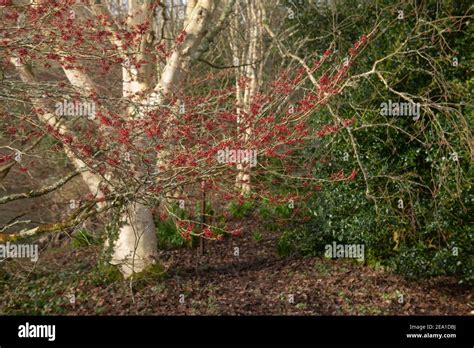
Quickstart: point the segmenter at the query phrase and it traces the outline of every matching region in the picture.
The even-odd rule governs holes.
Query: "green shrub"
[[[163,221],[159,221],[156,223],[157,239],[158,247],[161,249],[179,248],[184,246],[186,244],[186,240],[181,236],[176,226],[175,222],[171,217]]]
[[[242,203],[238,202],[231,202],[229,205],[229,210],[233,217],[239,219],[243,218],[250,215],[254,210],[255,208],[255,202],[253,201],[247,200]]]
[[[398,5],[406,13],[403,21],[393,23],[393,14],[386,10],[391,1],[381,0],[365,6],[365,12],[353,17],[353,1],[341,1],[337,3],[338,20],[344,22],[334,59],[343,59],[348,49],[360,36],[370,31],[375,21],[386,20],[384,33],[368,43],[351,67],[351,74],[364,73],[372,68],[374,61],[393,52],[392,56],[380,62],[377,67],[393,90],[410,95],[416,100],[429,100],[430,106],[425,106],[416,122],[410,117],[388,117],[380,115],[380,104],[388,100],[400,101],[400,95],[390,91],[375,73],[357,81],[355,88],[349,88],[328,102],[330,108],[322,108],[313,114],[311,121],[316,130],[335,121],[334,113],[340,119],[354,119],[353,125],[318,140],[317,146],[308,145],[302,154],[306,161],[330,157],[329,163],[317,162],[314,167],[315,178],[326,178],[341,170],[346,174],[357,171],[357,177],[352,181],[324,185],[321,191],[315,193],[307,207],[312,220],[298,230],[282,236],[283,250],[296,249],[304,253],[322,255],[325,245],[332,242],[365,244],[367,263],[393,267],[398,272],[411,279],[441,275],[456,275],[461,281],[472,282],[472,260],[473,230],[472,226],[474,170],[471,165],[471,148],[473,121],[472,105],[466,102],[474,90],[470,71],[472,65],[472,21],[465,20],[456,29],[452,28],[451,16],[462,16],[472,11],[469,1],[407,1]],[[314,38],[306,49],[310,52],[323,52],[331,43],[332,38],[320,36],[321,31],[330,30],[334,25],[323,9],[302,6],[299,10],[295,36]],[[461,62],[457,67],[450,64],[452,56],[442,54],[441,42],[447,42]],[[431,30],[426,24],[435,21],[448,33],[441,38],[439,32]],[[432,44],[424,50],[424,60],[415,52],[429,40]],[[405,38],[408,42],[404,51],[395,52]],[[310,23],[316,20],[319,24],[312,36]],[[447,108],[431,107],[435,104],[452,106]],[[452,248],[459,248],[458,256],[453,255]],[[295,26],[295,21],[289,21],[288,26]]]
[[[98,242],[97,238],[88,231],[83,229],[82,229],[74,233],[74,234],[72,238],[72,245],[77,248],[86,247],[98,244]]]

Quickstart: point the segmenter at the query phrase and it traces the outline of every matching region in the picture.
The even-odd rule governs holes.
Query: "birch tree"
[[[166,97],[182,88],[190,69],[193,58],[206,34],[213,12],[216,8],[216,1],[208,0],[188,1],[185,11],[185,20],[182,28],[169,52],[162,62],[163,69],[158,72],[156,53],[152,50],[162,40],[161,49],[165,48],[164,39],[156,32],[155,15],[159,6],[164,14],[173,6],[174,2],[164,3],[152,1],[130,0],[118,7],[99,1],[92,1],[85,10],[81,9],[84,19],[98,22],[102,25],[101,35],[108,38],[112,49],[122,67],[122,76],[114,76],[122,87],[122,96],[129,104],[126,109],[129,119],[143,119],[149,105],[160,105],[166,102]],[[124,205],[118,237],[113,246],[112,263],[120,265],[122,272],[127,276],[145,269],[156,261],[156,243],[155,228],[150,208],[133,198]],[[97,96],[100,92],[89,74],[81,63],[77,62],[74,56],[56,41],[49,58],[57,60],[69,82],[82,97]],[[45,0],[31,2],[25,11],[15,13],[30,19],[39,13],[48,17],[68,11],[68,29],[79,30],[74,25],[78,10],[69,6],[75,2],[66,2],[65,6],[54,7],[55,3]],[[102,195],[100,188],[105,178],[111,180],[112,173],[105,173],[102,177],[90,171],[87,164],[76,156],[72,150],[66,147],[66,154],[77,169],[81,171],[81,175],[93,195],[101,199]],[[39,98],[32,98],[31,101],[35,108],[42,111],[38,113],[38,120],[45,126],[53,127],[61,137],[69,132],[67,125],[51,112],[51,108]],[[26,60],[13,53],[9,58],[16,68],[22,81],[29,84],[40,83],[27,66]],[[117,23],[116,15],[123,7],[127,15],[121,23]],[[4,42],[8,45],[15,45],[13,38],[7,38]],[[134,140],[139,144],[145,142],[142,135]],[[166,13],[160,25],[165,26]],[[47,36],[52,33],[44,30],[43,35]],[[63,32],[63,39],[67,34]],[[110,10],[115,10],[115,15]],[[74,60],[74,65],[69,63]]]

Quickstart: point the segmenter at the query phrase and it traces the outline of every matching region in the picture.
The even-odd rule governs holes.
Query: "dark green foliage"
[[[185,245],[185,240],[179,233],[177,229],[176,224],[174,220],[170,218],[156,222],[157,238],[159,248],[162,249],[176,248],[181,247]]]
[[[240,219],[246,216],[249,216],[254,209],[254,202],[249,200],[245,200],[247,201],[241,203],[239,202],[231,202],[229,205],[229,210],[233,217],[236,218]]]
[[[72,245],[75,247],[86,247],[99,244],[97,238],[87,230],[82,229],[75,233],[74,234],[72,240]]]
[[[321,158],[330,154],[329,164],[316,164],[314,172],[317,178],[326,178],[342,169],[346,174],[355,169],[358,175],[354,181],[326,184],[320,192],[316,192],[307,207],[312,219],[306,227],[283,235],[280,248],[286,253],[293,249],[312,254],[322,254],[325,245],[336,241],[340,243],[360,243],[366,245],[366,261],[390,265],[398,272],[410,278],[441,275],[458,275],[463,281],[472,281],[473,255],[472,201],[473,194],[470,143],[472,136],[472,106],[468,102],[472,93],[472,46],[472,25],[466,20],[456,22],[453,18],[472,14],[469,1],[408,1],[393,6],[390,1],[358,2],[340,1],[337,8],[338,30],[336,60],[342,60],[351,44],[361,36],[371,31],[377,20],[380,25],[378,33],[360,54],[351,70],[351,75],[370,71],[375,61],[394,53],[376,66],[392,91],[387,89],[383,80],[376,73],[357,80],[340,95],[330,101],[330,108],[321,109],[313,115],[312,123],[316,129],[335,121],[333,113],[341,119],[353,118],[355,122],[350,128],[320,139],[322,146],[308,147],[304,154],[308,158]],[[334,37],[328,34],[334,29],[330,9],[302,6],[296,22],[288,23],[300,28],[300,37],[317,37],[305,48],[308,52],[322,52],[329,46]],[[404,101],[397,92],[407,95],[423,103],[419,120],[415,121],[410,117],[393,117],[380,115],[381,102]],[[404,20],[396,20],[398,10],[404,10]],[[359,2],[365,11],[353,11]],[[460,62],[456,67],[452,63],[454,57]],[[436,31],[430,23],[434,21],[438,24]],[[308,25],[316,20],[318,27]],[[396,51],[406,41],[403,49]]]

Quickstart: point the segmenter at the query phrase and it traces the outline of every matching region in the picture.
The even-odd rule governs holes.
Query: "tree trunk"
[[[114,242],[112,258],[110,263],[119,266],[122,273],[125,277],[129,277],[134,273],[139,273],[157,262],[157,243],[155,226],[152,214],[150,208],[140,203],[134,202],[126,205],[120,219],[121,224],[118,234],[118,239]]]
[[[262,77],[262,66],[261,61],[263,58],[263,35],[262,24],[264,20],[264,14],[256,2],[251,2],[244,7],[238,2],[235,8],[234,27],[231,31],[232,39],[230,43],[233,54],[234,61],[234,65],[238,65],[236,80],[237,118],[237,126],[244,144],[248,142],[252,134],[253,129],[247,125],[242,131],[241,129],[244,123],[243,114],[250,114],[251,105],[258,91]],[[251,174],[250,176],[251,168],[249,163],[237,164],[236,188],[243,194],[249,194],[251,190],[250,182]],[[239,34],[236,31],[242,27],[246,40],[240,46],[238,43]],[[243,78],[248,82],[241,88],[239,80]]]
[[[126,206],[121,217],[122,225],[119,230],[118,238],[114,243],[112,259],[111,263],[120,265],[122,273],[127,277],[144,270],[155,263],[157,258],[157,250],[156,229],[150,208],[138,202],[132,202]],[[186,35],[182,44],[177,47],[166,64],[159,80],[150,95],[145,98],[150,105],[158,105],[163,102],[167,94],[181,88],[189,71],[193,56],[206,32],[206,28],[214,6],[211,0],[189,1],[187,8]],[[131,96],[142,91],[152,84],[151,75],[145,72],[150,70],[148,64],[141,69],[133,71],[134,67],[126,67],[132,69],[133,74],[125,74],[130,70],[124,71],[125,82],[123,96]],[[164,150],[156,156],[158,164],[166,167],[167,163],[163,159],[169,153]],[[145,111],[139,108],[139,118]],[[137,21],[132,19],[132,24],[137,24]],[[138,17],[138,22],[144,17]],[[134,75],[139,81],[134,80]],[[144,105],[143,101],[139,104]]]

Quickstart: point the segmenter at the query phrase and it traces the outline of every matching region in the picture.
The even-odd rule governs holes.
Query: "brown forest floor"
[[[44,251],[34,269],[29,261],[4,264],[10,277],[0,285],[0,314],[133,315],[378,315],[423,315],[467,315],[472,314],[472,295],[469,287],[457,284],[456,280],[446,277],[415,282],[407,281],[384,270],[361,265],[351,261],[336,261],[312,257],[279,257],[275,251],[276,234],[267,234],[258,242],[246,234],[214,243],[203,257],[199,257],[196,249],[185,249],[162,251],[160,257],[168,272],[163,279],[142,279],[131,284],[127,281],[107,281],[97,270],[98,249],[90,247],[75,248],[68,243]],[[68,302],[68,294],[74,292],[76,299],[74,306]],[[239,246],[240,257],[234,256],[234,249]],[[180,303],[180,294],[184,294],[184,303]],[[295,302],[289,302],[292,294]],[[404,302],[399,301],[402,293]]]

